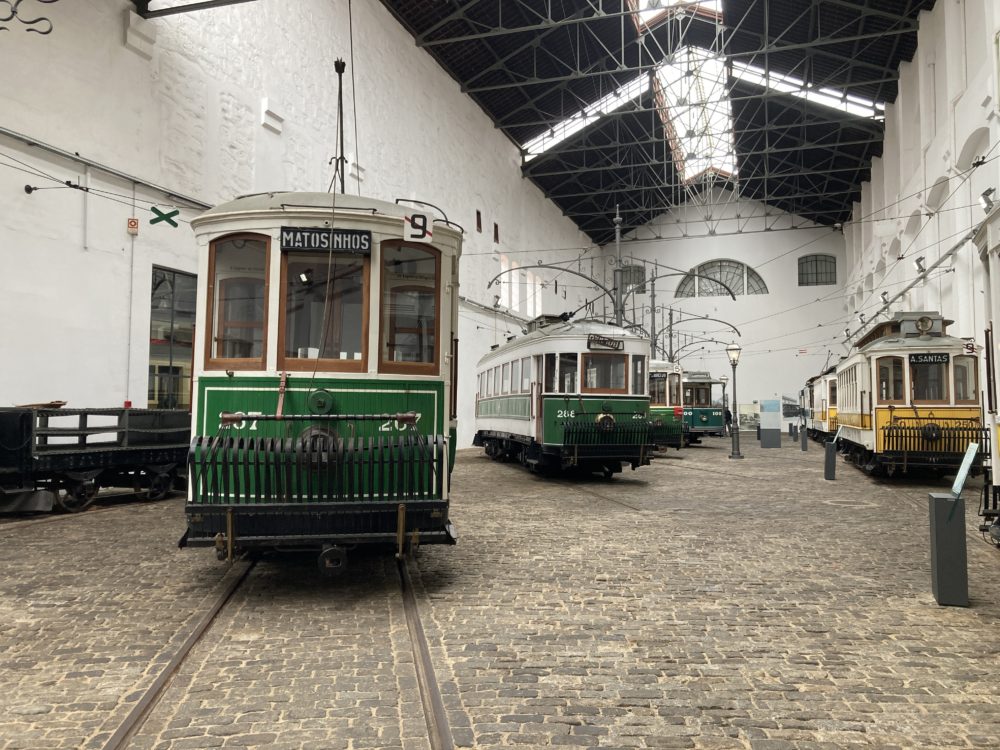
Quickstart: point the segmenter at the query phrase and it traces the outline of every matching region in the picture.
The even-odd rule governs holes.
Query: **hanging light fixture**
[[[887,291],[883,291],[880,295],[880,298],[883,304],[889,304],[889,295]]]
[[[920,256],[914,260],[914,265],[918,273],[922,274],[926,272],[926,268],[924,264],[925,258],[924,256]]]
[[[859,312],[857,315],[858,319],[860,322],[862,326],[866,324],[865,314],[863,312]]]
[[[991,196],[995,193],[995,187],[990,187],[982,193],[979,198],[979,202],[985,213],[989,213],[994,207],[995,203]]]

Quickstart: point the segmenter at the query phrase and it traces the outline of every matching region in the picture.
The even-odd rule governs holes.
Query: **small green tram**
[[[721,436],[725,434],[724,407],[713,401],[713,390],[716,385],[721,386],[723,382],[704,371],[690,371],[683,374],[683,412],[685,425],[690,434],[690,442],[699,443],[701,437],[707,435]]]
[[[690,438],[690,428],[683,418],[682,385],[683,370],[679,364],[663,360],[651,360],[649,370],[650,417],[652,423],[651,440],[658,448],[671,447],[679,449],[685,446]]]
[[[586,472],[602,472],[608,479],[628,463],[633,469],[648,464],[651,447],[647,371],[650,354],[649,341],[616,326],[593,320],[573,322],[554,316],[542,316],[529,324],[527,334],[495,347],[477,364],[476,431],[473,444],[484,448],[487,455],[496,460],[517,461],[533,470],[555,470],[576,469]]]
[[[456,225],[402,205],[340,194],[279,192],[244,196],[211,209],[192,221],[200,255],[194,373],[187,526],[181,545],[215,547],[220,558],[261,550],[315,550],[322,570],[333,573],[345,564],[347,549],[362,544],[388,544],[401,554],[416,544],[456,542],[448,511],[456,422],[457,294],[462,232]]]

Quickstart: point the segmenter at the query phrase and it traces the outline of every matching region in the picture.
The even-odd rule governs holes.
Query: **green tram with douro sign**
[[[477,366],[476,431],[474,444],[484,448],[487,455],[496,460],[516,461],[534,470],[577,469],[586,472],[600,472],[609,478],[627,464],[634,468],[648,464],[651,451],[647,370],[650,357],[649,341],[616,326],[593,320],[571,322],[560,316],[541,316],[529,324],[527,334],[497,346],[480,360]]]
[[[698,443],[703,435],[721,436],[725,434],[724,408],[719,400],[718,404],[713,401],[713,389],[716,385],[720,386],[724,382],[703,371],[692,371],[683,373],[683,412],[685,425],[690,435],[690,442]]]
[[[682,392],[682,383],[683,371],[680,364],[662,360],[651,360],[649,369],[650,418],[652,425],[651,442],[659,448],[671,447],[679,449],[686,445],[690,436],[690,430],[683,417]]]
[[[193,439],[189,456],[188,528],[180,544],[215,547],[221,559],[252,550],[317,550],[321,569],[329,574],[344,567],[347,549],[361,544],[387,544],[401,554],[417,544],[455,542],[449,518],[449,494],[455,432],[458,284],[462,230],[446,220],[401,204],[340,194],[281,192],[245,196],[213,208],[191,221],[199,248],[198,308],[194,360]]]

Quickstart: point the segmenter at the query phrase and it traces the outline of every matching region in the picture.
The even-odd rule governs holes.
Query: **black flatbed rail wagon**
[[[128,487],[145,492],[147,499],[160,499],[171,491],[179,471],[186,465],[191,425],[190,413],[182,410],[115,408],[94,408],[82,409],[12,407],[0,409],[0,496],[44,490],[54,493],[57,504],[66,511],[78,511],[90,506],[101,486]]]

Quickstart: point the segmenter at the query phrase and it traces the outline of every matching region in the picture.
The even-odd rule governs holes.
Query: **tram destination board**
[[[281,249],[285,251],[335,251],[358,255],[370,255],[372,246],[372,234],[370,230],[334,229],[319,227],[283,227],[281,229]]]
[[[596,334],[588,334],[587,347],[590,350],[600,349],[598,350],[606,350],[619,351],[624,349],[624,340],[620,339],[616,339]]]
[[[911,353],[909,356],[909,362],[911,365],[918,364],[948,364],[951,356],[947,353]]]

